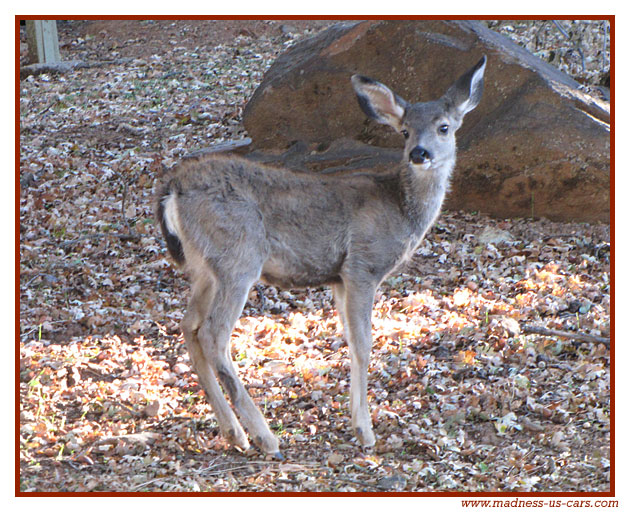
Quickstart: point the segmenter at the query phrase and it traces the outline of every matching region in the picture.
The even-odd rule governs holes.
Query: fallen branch
[[[357,479],[352,478],[343,476],[333,476],[334,480],[339,481],[345,482],[366,487],[374,488],[380,490],[384,489],[377,483],[372,482],[368,481],[364,481]]]
[[[110,444],[116,444],[120,442],[126,443],[139,444],[146,446],[150,445],[163,438],[162,434],[151,432],[140,432],[138,433],[124,434],[105,437],[97,440],[92,443],[92,446],[100,446]]]
[[[62,74],[70,72],[77,69],[97,67],[101,67],[109,65],[116,65],[127,64],[134,59],[129,58],[123,58],[119,59],[98,61],[85,61],[75,60],[50,63],[38,63],[20,66],[20,79],[24,79],[31,75],[39,75],[44,73],[55,74]]]
[[[110,237],[114,237],[118,238],[123,241],[138,241],[141,237],[135,231],[131,234],[125,233],[111,232],[99,233],[95,233],[84,235],[76,239],[68,240],[60,242],[60,247],[67,247],[81,242],[86,240],[103,238]]]
[[[565,331],[553,329],[549,329],[544,327],[531,325],[521,325],[521,331],[527,333],[538,334],[548,336],[553,336],[569,338],[580,342],[591,343],[600,343],[610,347],[610,339],[605,337],[596,336],[577,332]]]

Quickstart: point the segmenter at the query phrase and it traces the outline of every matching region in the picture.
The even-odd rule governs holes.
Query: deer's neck
[[[403,167],[400,174],[401,196],[401,206],[415,236],[420,240],[438,216],[449,185],[449,178],[454,165],[454,160],[450,165],[440,168],[435,168],[424,171],[415,169],[407,165]]]

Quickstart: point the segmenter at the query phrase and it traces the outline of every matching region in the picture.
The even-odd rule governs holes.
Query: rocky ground
[[[409,266],[388,279],[376,300],[369,398],[378,441],[374,450],[362,451],[353,441],[348,414],[349,358],[328,289],[285,291],[267,287],[254,288],[233,336],[233,355],[241,375],[280,439],[286,461],[270,461],[254,449],[243,454],[225,445],[191,368],[178,327],[189,294],[184,276],[171,265],[153,219],[153,185],[161,171],[192,150],[244,137],[240,112],[274,58],[292,43],[328,25],[327,21],[126,21],[59,22],[62,57],[91,64],[61,75],[42,74],[25,78],[20,84],[20,398],[20,490],[24,492],[89,491],[361,491],[604,491],[610,489],[610,242],[608,225],[562,224],[539,219],[493,219],[471,212],[444,212]],[[606,84],[609,62],[605,22],[503,22],[490,24],[567,71],[591,89]]]

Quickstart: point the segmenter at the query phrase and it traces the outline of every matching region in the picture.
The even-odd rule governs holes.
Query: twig
[[[132,416],[136,417],[140,417],[143,415],[130,407],[116,400],[113,400],[113,403],[118,406],[130,413]]]
[[[205,448],[202,444],[197,428],[197,421],[193,419],[192,424],[192,428],[196,444],[199,451],[203,452]]]
[[[607,57],[606,53],[608,38],[608,21],[604,22],[604,41],[602,51],[603,64],[602,68],[602,72],[605,72],[607,68],[609,68],[608,60]]]
[[[133,236],[137,236],[126,215],[126,200],[128,192],[128,185],[126,180],[123,175],[114,169],[111,169],[112,172],[115,173],[122,182],[123,186],[122,198],[121,203],[121,212],[126,225],[128,230]]]
[[[39,330],[42,324],[39,324],[30,329],[31,330],[26,331],[20,335],[22,341],[26,339],[31,333]],[[60,324],[67,323],[71,321],[72,320],[69,319],[65,320],[59,320],[46,322],[51,325],[56,324]]]
[[[25,289],[36,279],[40,277],[44,274],[38,273],[37,274],[30,279],[30,280],[23,285],[20,286],[24,289]]]
[[[103,238],[109,236],[116,237],[124,241],[135,241],[140,239],[140,237],[135,231],[129,234],[123,233],[112,232],[100,233],[96,233],[84,235],[76,239],[64,241],[60,243],[60,247],[65,247],[79,243],[86,240],[92,239]]]
[[[383,491],[383,487],[377,483],[367,481],[363,481],[356,479],[348,477],[334,475],[333,478],[334,480],[341,481],[358,485],[375,488]]]
[[[140,432],[128,434],[114,435],[95,440],[92,444],[92,446],[101,446],[107,444],[114,444],[119,442],[132,443],[137,443],[146,446],[154,443],[154,442],[162,437],[162,435],[154,432],[141,431],[143,432]]]
[[[181,415],[179,416],[172,414],[168,416],[155,423],[151,425],[151,428],[157,429],[162,427],[165,423],[172,421],[184,421],[188,422],[195,421],[195,418],[187,416],[183,416]]]
[[[577,341],[589,343],[600,343],[610,347],[610,339],[603,337],[591,335],[583,333],[550,329],[544,327],[531,325],[526,325],[521,326],[522,333],[523,332],[548,336],[555,336],[569,338]]]
[[[142,488],[150,485],[154,483],[159,482],[166,481],[166,478],[162,477],[158,477],[148,481],[138,484],[132,488],[133,491],[137,491]]]
[[[585,71],[585,60],[584,53],[582,49],[577,42],[573,41],[571,37],[556,20],[551,20],[556,27],[569,42],[573,44],[574,47],[578,52],[581,58],[582,73]]]
[[[43,109],[37,113],[36,112],[36,117],[39,117],[45,113],[49,110],[60,101],[57,99],[56,99],[49,104]]]
[[[571,40],[571,37],[564,29],[556,20],[552,20],[552,22],[561,33],[569,40]]]

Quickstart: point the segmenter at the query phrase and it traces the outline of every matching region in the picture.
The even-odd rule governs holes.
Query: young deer
[[[323,176],[267,167],[241,158],[214,156],[185,161],[167,175],[159,190],[157,214],[171,256],[188,272],[192,287],[188,309],[181,325],[192,363],[215,414],[222,433],[230,443],[245,450],[250,446],[244,430],[222,392],[222,387],[258,448],[281,459],[278,442],[240,380],[231,359],[229,347],[231,332],[244,307],[250,289],[257,280],[282,287],[331,285],[336,305],[344,327],[351,357],[351,380],[350,399],[353,429],[358,440],[366,448],[375,444],[367,400],[367,380],[371,342],[371,315],[376,288],[394,268],[411,256],[438,215],[455,162],[455,134],[465,114],[475,108],[481,99],[486,56],[454,83],[440,99],[424,103],[409,104],[383,84],[362,76],[352,75],[352,84],[364,113],[378,122],[389,125],[406,138],[402,161],[391,173]]]

